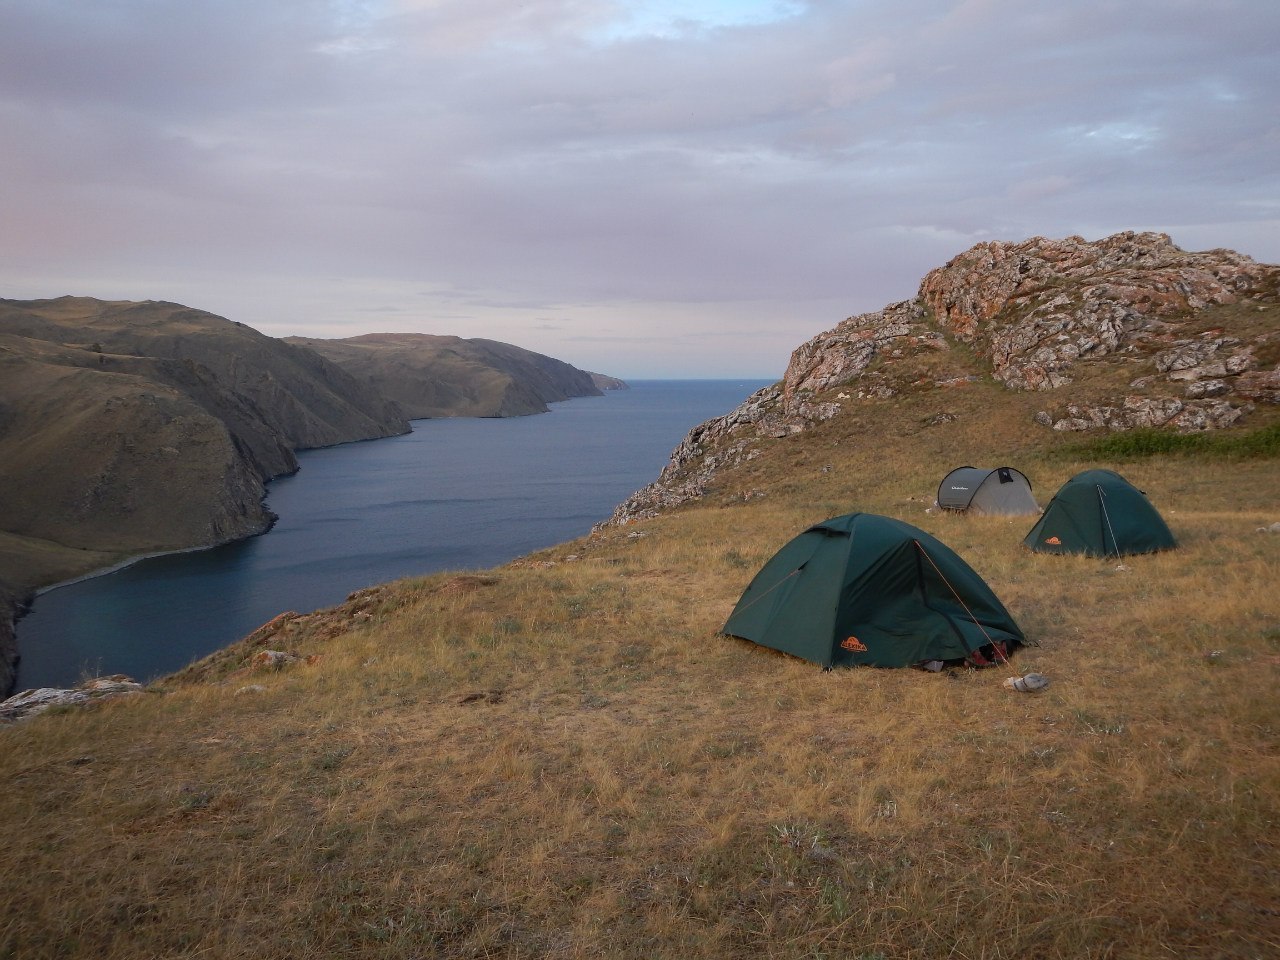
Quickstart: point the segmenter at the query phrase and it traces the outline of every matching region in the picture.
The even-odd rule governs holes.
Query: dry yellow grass
[[[1165,512],[1182,549],[1118,562],[1032,555],[1019,544],[1030,522],[926,514],[941,473],[958,462],[990,463],[991,441],[1032,476],[1041,501],[1083,465],[1055,459],[1020,411],[984,428],[973,420],[987,386],[956,394],[957,422],[923,427],[926,400],[905,399],[783,442],[732,475],[702,505],[552,549],[483,575],[448,574],[392,585],[335,612],[294,622],[269,642],[319,659],[275,673],[244,672],[249,646],[231,650],[141,697],[0,729],[0,822],[6,823],[0,957],[402,957],[1155,958],[1266,957],[1280,955],[1276,670],[1280,660],[1280,537],[1254,530],[1277,519],[1275,462],[1208,464],[1155,460],[1117,465]],[[1037,645],[1018,653],[1014,667],[1052,677],[1043,694],[1017,695],[1000,686],[1008,672],[829,671],[716,633],[755,568],[807,523],[854,509],[899,516],[942,538],[984,575]],[[900,440],[889,444],[867,432],[875,416]]]

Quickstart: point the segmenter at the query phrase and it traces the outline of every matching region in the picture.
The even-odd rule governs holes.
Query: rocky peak
[[[1057,392],[1063,401],[1035,414],[1035,422],[1057,431],[1159,427],[1190,431],[1230,427],[1248,414],[1256,402],[1280,403],[1280,269],[1229,250],[1183,252],[1166,234],[1127,232],[1091,242],[1080,237],[980,243],[925,276],[915,298],[846,320],[795,349],[782,381],[755,394],[733,411],[692,429],[658,479],[618,507],[608,525],[646,518],[710,490],[718,471],[757,456],[760,443],[797,433],[838,415],[848,404],[888,399],[903,385],[884,372],[887,364],[923,353],[949,350],[954,342],[969,346],[995,379],[1010,389]],[[1117,356],[1136,374],[1116,396],[1084,399],[1069,387],[1085,365]],[[1256,302],[1257,318],[1229,331],[1204,324],[1208,307]],[[944,388],[973,374],[933,381]]]
[[[992,242],[979,244],[924,277],[918,296],[943,328],[961,340],[974,345],[991,360],[993,376],[1014,389],[1053,389],[1072,383],[1071,368],[1083,358],[1098,357],[1168,338],[1177,328],[1176,319],[1212,304],[1227,304],[1273,283],[1276,269],[1226,249],[1193,254],[1180,250],[1166,234],[1126,232],[1092,243],[1075,236],[1060,240],[1033,239],[1017,243]]]

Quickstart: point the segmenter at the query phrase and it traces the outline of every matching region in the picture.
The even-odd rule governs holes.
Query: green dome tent
[[[904,666],[931,661],[968,661],[979,664],[1003,659],[1026,639],[1007,611],[979,575],[939,540],[906,523],[879,515],[854,513],[818,523],[791,540],[764,565],[743,593],[721,632],[798,656],[823,666],[844,665]]]
[[[1114,471],[1103,469],[1093,469],[1078,474],[1063,484],[1023,542],[1035,552],[1106,557],[1146,553],[1176,548],[1177,543],[1165,522],[1143,493]]]

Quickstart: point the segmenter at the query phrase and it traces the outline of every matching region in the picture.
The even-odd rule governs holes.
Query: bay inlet
[[[146,681],[170,673],[243,637],[282,611],[304,612],[339,603],[355,590],[409,576],[493,567],[530,552],[584,535],[633,492],[656,478],[674,448],[693,425],[726,413],[769,380],[635,381],[628,390],[555,404],[549,414],[505,419],[443,419],[415,421],[411,434],[299,453],[299,472],[268,485],[268,505],[281,518],[269,533],[216,548],[145,559],[115,572],[65,585],[41,594],[16,630],[20,659],[15,689],[71,686],[88,676],[121,673]]]

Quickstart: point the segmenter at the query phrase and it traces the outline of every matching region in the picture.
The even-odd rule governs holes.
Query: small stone
[[[1041,690],[1049,685],[1049,679],[1044,675],[1037,673],[1029,673],[1021,677],[1010,677],[1003,682],[1003,686],[1009,689],[1020,692],[1033,692]]]

